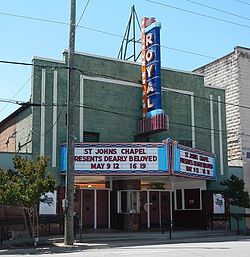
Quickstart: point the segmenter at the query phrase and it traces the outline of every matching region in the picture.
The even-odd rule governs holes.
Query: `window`
[[[192,147],[192,141],[190,140],[179,140],[179,144],[182,145],[189,147]]]
[[[246,158],[249,159],[250,159],[250,152],[247,152],[246,154]]]
[[[197,189],[184,189],[185,208],[186,209],[199,209],[201,208],[200,203],[200,190],[199,188]]]
[[[92,132],[88,132],[84,131],[83,136],[83,142],[100,142],[100,133]]]
[[[134,142],[149,142],[149,137],[147,136],[141,137],[143,136],[134,136]]]
[[[118,209],[118,213],[140,213],[140,191],[130,191],[124,190],[122,191],[118,191],[117,194],[117,199],[118,205],[117,203]]]

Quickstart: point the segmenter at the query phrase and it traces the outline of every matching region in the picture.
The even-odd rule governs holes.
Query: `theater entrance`
[[[145,191],[141,191],[141,206],[140,210],[141,216],[141,227],[144,228],[149,228],[160,227],[165,226],[167,222],[171,219],[171,195],[170,191],[160,190],[147,190]]]
[[[80,223],[82,223],[84,228],[91,228],[95,229],[100,228],[110,228],[110,191],[107,189],[78,189],[77,191],[76,212],[79,218]]]

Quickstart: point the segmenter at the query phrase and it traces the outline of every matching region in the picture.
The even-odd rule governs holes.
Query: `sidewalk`
[[[117,247],[138,246],[157,244],[163,244],[203,242],[216,242],[223,241],[246,240],[250,240],[250,235],[247,236],[243,235],[236,235],[236,232],[217,230],[212,231],[200,230],[190,230],[186,231],[173,231],[171,240],[167,231],[163,235],[161,231],[129,232],[114,231],[110,232],[105,231],[101,232],[99,231],[86,233],[86,232],[81,235],[81,241],[79,233],[77,236],[73,246],[65,246],[64,243],[63,236],[59,236],[43,237],[39,238],[39,243],[37,248],[31,247],[23,247],[24,239],[7,241],[1,249],[0,247],[0,255],[9,254],[13,255],[20,254],[48,253],[59,253],[77,251],[82,251],[90,249],[101,249]]]

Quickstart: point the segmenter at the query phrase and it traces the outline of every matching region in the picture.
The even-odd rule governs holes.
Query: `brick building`
[[[243,172],[242,176],[245,182],[246,189],[250,192],[250,172],[249,174],[250,166],[250,111],[249,107],[250,89],[250,49],[248,48],[237,46],[234,51],[221,58],[214,61],[195,70],[195,71],[204,75],[204,80],[205,86],[211,86],[225,89],[226,109],[227,144],[228,166],[237,167],[242,167]],[[250,224],[248,220],[248,226]],[[245,210],[249,212],[250,210]]]
[[[0,152],[14,152],[23,153],[21,152],[31,153],[31,127],[32,129],[31,120],[31,109],[28,105],[24,105],[18,109],[6,118],[0,122]]]

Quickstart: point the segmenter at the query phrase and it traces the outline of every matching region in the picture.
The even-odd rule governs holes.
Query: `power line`
[[[59,69],[68,69],[68,67],[67,66],[57,65],[38,65],[30,63],[19,62],[7,61],[0,60],[0,63],[5,63],[9,64],[20,65],[33,66],[42,68]],[[137,81],[127,80],[118,78],[110,75],[104,75],[92,72],[85,72],[78,68],[72,68],[84,75],[91,76],[96,76],[104,78],[114,79],[126,82],[137,83],[139,82]],[[201,99],[218,103],[223,103],[221,104],[229,105],[246,109],[250,109],[250,106],[245,106],[232,103],[229,103],[224,101],[220,101],[213,99],[210,100],[210,98],[202,97],[195,95],[194,94],[194,98]],[[43,103],[33,103],[22,101],[15,100],[11,99],[4,99],[0,98],[0,102],[9,102],[14,104],[25,105],[25,104],[35,106],[41,106],[45,104]],[[178,92],[172,91],[170,92],[188,96],[190,95],[183,92]]]
[[[77,104],[74,106],[78,107],[91,110],[99,111],[103,112],[117,115],[131,118],[135,119],[139,119],[140,117],[136,115],[132,115],[124,113],[112,111],[110,110],[106,110],[102,108],[100,108],[89,106]],[[173,122],[169,121],[170,124],[194,128],[218,132],[227,133],[227,131],[225,130],[213,129],[206,127],[194,125],[195,126],[188,124],[176,122]],[[52,126],[52,127],[47,130],[44,134],[46,135],[47,134],[51,131],[58,121],[62,114],[64,110],[64,108],[63,108],[58,116],[56,121]],[[38,104],[30,103],[31,104],[29,105],[42,106],[47,106],[51,107],[52,106],[56,106],[53,104],[49,105],[45,104]],[[66,107],[65,103],[64,105],[56,105],[59,106]],[[250,136],[250,135],[244,134],[244,136]],[[28,103],[26,103],[26,104],[30,104]],[[2,100],[1,98],[0,101]],[[34,133],[36,134],[35,131]],[[235,133],[230,133],[233,134]],[[175,93],[177,93],[176,91]]]
[[[210,56],[203,54],[198,53],[185,50],[181,49],[179,49],[167,46],[161,45],[159,46],[162,48],[170,49],[171,50],[180,52],[184,53],[198,56],[207,58],[215,60],[219,58],[217,58],[212,56]]]
[[[27,103],[25,101],[21,101],[12,99],[8,99],[0,98],[0,102],[5,103],[10,103],[20,105]]]
[[[65,106],[64,105],[62,109],[59,114],[60,115],[58,115],[56,120],[52,125],[47,131],[45,131],[44,135],[46,135],[52,131],[52,130],[58,122],[58,121],[60,118],[62,114],[65,110]]]
[[[43,135],[45,135],[49,134],[58,122],[60,118],[63,113],[64,111],[65,113],[65,107],[67,106],[61,106],[63,107],[59,114],[58,113],[56,121],[52,124],[52,126],[45,131]],[[38,136],[41,134],[36,132],[35,132],[31,127],[31,132],[36,135]]]
[[[163,6],[169,8],[184,12],[189,13],[203,17],[219,21],[235,25],[243,27],[250,29],[250,26],[245,24],[235,22],[223,19],[208,15],[197,12],[196,12],[189,10],[174,6],[165,4],[163,3],[151,0],[144,0],[146,1],[155,4]]]
[[[230,105],[235,107],[239,107],[245,109],[250,109],[250,106],[239,105],[237,104],[227,102],[220,100],[221,101],[214,99],[212,99],[208,98],[195,95],[192,96],[195,98],[205,100],[214,102],[219,103],[226,105]],[[176,93],[178,94],[190,96],[188,93],[181,92],[171,91],[171,93]]]
[[[25,19],[34,20],[42,22],[55,23],[53,24],[65,25],[69,26],[69,23],[60,21],[46,19],[34,17],[22,15],[8,13],[4,12],[0,12],[0,15],[8,16],[13,17]]]
[[[89,2],[87,2],[81,15],[76,26],[76,28],[77,28],[86,10],[89,4],[90,0],[87,1]]]
[[[70,26],[70,24],[66,22],[59,21],[46,19],[34,17],[21,15],[13,14],[4,12],[0,12],[0,15],[8,16],[13,17],[25,19],[38,21],[43,22],[51,23],[59,25],[65,25]],[[104,34],[111,35],[116,37],[123,38],[121,35],[116,34],[108,32],[107,32],[100,30],[87,27],[79,25],[76,27],[96,32]]]
[[[125,113],[117,112],[114,111],[101,108],[93,107],[94,106],[89,106],[82,104],[76,104],[76,107],[78,107],[86,109],[98,111],[108,113],[122,116],[127,117],[138,119],[140,118],[139,116]],[[233,134],[234,136],[234,133],[227,133],[227,131],[225,130],[213,129],[206,127],[194,125],[186,124],[182,123],[174,122],[169,121],[170,124],[184,126],[189,127],[193,127],[199,129],[207,130],[212,131],[225,133],[229,134]]]
[[[241,18],[249,21],[250,19],[244,16],[243,16],[233,13],[222,10],[208,5],[202,4],[198,2],[191,0],[184,0],[186,1],[200,6],[210,9],[223,13],[239,18]]]
[[[234,0],[234,1],[245,4],[250,6],[250,3],[240,0]]]
[[[26,19],[39,21],[52,23],[69,26],[69,24],[68,23],[52,20],[38,18],[26,16],[12,14],[0,12],[0,15],[4,15],[13,17],[22,18]],[[179,49],[167,46],[161,45],[162,48],[164,48],[175,51],[189,54],[207,58],[212,59],[216,59],[218,58],[210,56],[203,54],[194,52],[181,49]],[[106,35],[113,36],[113,37],[124,38],[122,37],[124,36],[113,33],[88,27],[84,26],[77,25],[78,28],[80,28],[91,31],[99,33]],[[135,43],[139,44],[141,43],[137,42]]]
[[[26,86],[28,82],[32,79],[33,75],[20,87],[20,88],[16,93],[10,100],[11,101],[15,98],[22,89]],[[4,110],[10,102],[7,102],[0,110],[0,112]]]
[[[227,22],[232,24],[250,28],[250,26],[243,24],[236,23],[231,21],[225,20],[218,18],[187,10],[173,6],[168,5],[158,2],[150,0],[144,0],[155,4],[166,6],[165,7],[173,8],[182,11],[187,12],[201,16],[221,21]],[[39,21],[42,22],[55,23],[53,24],[65,25],[69,26],[69,24],[70,23],[53,20],[46,19],[27,16],[8,13],[4,12],[0,12],[0,15],[2,15],[20,18]],[[189,54],[206,58],[213,59],[217,59],[216,57],[210,56],[203,54],[185,50],[162,45],[161,46],[161,47],[167,49],[180,52]],[[77,27],[87,30],[93,31],[99,33],[120,38],[123,38],[123,36],[113,33],[91,28],[84,26],[80,26],[79,23],[80,22],[81,18],[80,18],[79,22],[78,21]],[[85,12],[90,0],[89,0],[86,5],[81,16],[82,17]],[[187,0],[185,1],[190,1],[191,3],[191,0]],[[246,18],[249,20],[250,20],[250,19]],[[242,15],[241,18],[243,17]]]
[[[88,106],[81,104],[77,104],[74,106],[81,108],[92,110],[103,112],[107,113],[114,114],[121,116],[128,117],[135,119],[139,119],[140,117],[136,115],[132,115],[124,113],[111,111],[111,110],[89,106]],[[170,124],[183,126],[188,127],[194,128],[207,130],[212,131],[210,130],[217,132],[227,133],[227,131],[225,130],[213,129],[206,127],[199,126],[195,125],[193,127],[193,125],[169,121]]]

